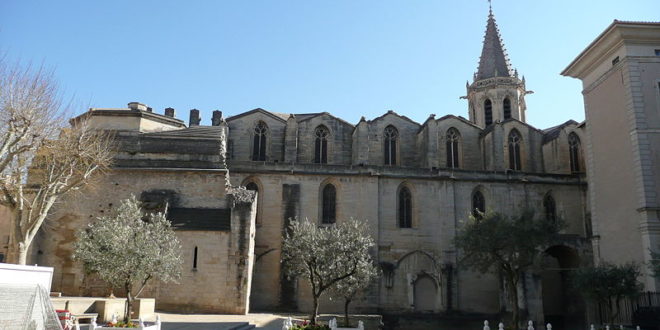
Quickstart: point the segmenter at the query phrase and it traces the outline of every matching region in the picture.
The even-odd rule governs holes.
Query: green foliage
[[[98,218],[96,222],[90,224],[78,233],[78,239],[74,245],[74,260],[82,261],[87,272],[96,274],[112,286],[122,288],[127,291],[128,304],[125,321],[130,317],[133,299],[138,296],[149,281],[155,279],[165,282],[176,282],[180,276],[182,260],[180,254],[180,244],[168,221],[163,213],[145,213],[141,208],[141,203],[132,195],[130,198],[122,201],[120,206],[110,215]],[[138,290],[132,290],[137,285]]]
[[[632,263],[621,265],[615,265],[604,263],[596,267],[582,268],[575,271],[571,279],[572,286],[582,294],[587,299],[597,302],[608,302],[612,299],[619,299],[625,297],[635,297],[642,291],[642,285],[637,279],[641,274],[639,268],[636,264]]]
[[[74,259],[82,261],[87,271],[98,274],[100,278],[115,287],[123,288],[126,283],[141,283],[150,279],[155,278],[165,282],[176,281],[180,275],[181,267],[180,244],[163,213],[145,213],[141,208],[141,203],[132,195],[129,199],[124,200],[112,215],[98,218],[96,222],[89,224],[87,228],[78,232],[78,239],[75,244]]]
[[[351,219],[328,226],[320,226],[308,220],[301,221],[293,220],[285,235],[282,248],[282,260],[287,275],[294,277],[298,276],[309,280],[314,301],[314,307],[311,317],[311,323],[315,324],[319,298],[325,292],[340,282],[353,276],[366,276],[361,274],[370,273],[374,266],[369,250],[375,243],[369,234],[366,222],[357,220]]]
[[[641,273],[637,264],[631,263],[620,265],[615,265],[603,263],[596,267],[584,268],[577,269],[571,279],[572,286],[587,299],[593,302],[601,304],[609,310],[609,323],[613,323],[614,319],[618,316],[620,310],[619,307],[620,299],[636,297],[641,291],[643,287],[638,280]]]
[[[660,253],[658,253],[651,251],[652,259],[648,266],[652,273],[654,277],[660,278]]]
[[[519,327],[519,306],[517,290],[519,280],[524,271],[534,264],[535,260],[542,248],[549,245],[563,226],[562,220],[550,221],[544,218],[536,218],[533,211],[528,210],[516,217],[508,217],[501,214],[492,212],[484,214],[479,218],[471,216],[458,231],[454,241],[456,246],[462,253],[460,263],[467,267],[480,272],[501,271],[506,284],[505,288],[512,306],[513,322],[515,328]]]
[[[528,210],[516,217],[508,217],[498,213],[485,213],[481,219],[472,217],[460,228],[455,239],[455,244],[463,253],[462,264],[481,272],[485,272],[500,269],[496,267],[503,267],[512,271],[522,271],[533,264],[540,248],[551,243],[555,235],[563,228],[563,222],[559,220],[555,221],[549,221],[543,218],[534,218],[534,212]]]

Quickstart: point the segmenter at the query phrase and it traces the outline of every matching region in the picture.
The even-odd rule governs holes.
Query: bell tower
[[[473,77],[473,83],[466,82],[467,96],[463,97],[468,100],[469,120],[478,126],[484,128],[495,122],[500,122],[512,118],[526,122],[525,112],[526,110],[525,95],[534,93],[525,89],[525,78],[519,79],[517,70],[512,69],[501,38],[491,7],[489,12],[483,46],[478,68]]]

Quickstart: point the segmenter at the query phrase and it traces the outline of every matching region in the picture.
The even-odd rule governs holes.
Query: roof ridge
[[[491,9],[488,16],[486,31],[484,37],[482,50],[477,71],[474,78],[475,81],[495,77],[513,77],[514,73],[512,68],[501,37],[499,31],[498,27]]]

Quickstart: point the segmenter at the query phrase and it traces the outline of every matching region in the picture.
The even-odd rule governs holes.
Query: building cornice
[[[595,69],[597,65],[603,62],[603,58],[607,57],[617,50],[622,44],[647,44],[660,42],[660,22],[627,22],[614,20],[610,25],[575,58],[561,73],[561,75],[582,79]]]

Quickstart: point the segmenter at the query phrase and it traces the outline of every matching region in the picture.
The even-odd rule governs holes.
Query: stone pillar
[[[175,117],[175,109],[170,107],[166,108],[165,107],[164,115],[170,117]]]
[[[357,126],[353,133],[352,140],[352,164],[355,165],[368,164],[369,150],[369,146],[368,125],[366,121],[365,117],[361,117],[360,121]]]
[[[298,141],[298,124],[296,119],[292,113],[288,119],[286,124],[285,135],[285,150],[284,161],[287,163],[297,163]]]
[[[421,158],[425,160],[425,163],[420,163],[420,166],[430,168],[434,167],[439,168],[438,153],[437,154],[438,146],[438,136],[444,136],[438,134],[437,122],[435,120],[435,114],[431,114],[428,119],[426,124],[427,128],[425,135],[427,141],[426,148],[421,152],[424,152],[426,156]]]
[[[189,127],[195,126],[199,126],[200,122],[201,122],[201,118],[199,114],[199,110],[195,109],[191,109],[193,110],[190,110],[189,124]]]
[[[222,115],[223,115],[222,111],[218,110],[214,110],[212,114],[212,126],[219,126],[220,124],[223,120]]]
[[[283,233],[288,230],[291,219],[300,219],[300,184],[282,184],[283,223]],[[297,278],[289,278],[286,274],[287,263],[281,263],[280,272],[280,307],[285,310],[290,311],[294,311],[298,310],[297,297]],[[311,306],[305,306],[308,308]]]

